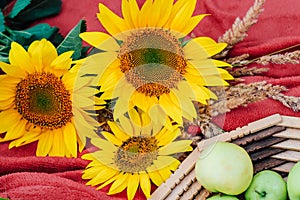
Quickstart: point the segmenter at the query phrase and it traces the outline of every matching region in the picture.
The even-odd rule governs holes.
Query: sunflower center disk
[[[16,98],[16,107],[18,111],[22,116],[24,118],[35,125],[46,128],[54,129],[59,128],[65,125],[66,123],[71,121],[72,113],[72,103],[70,99],[70,93],[66,90],[64,85],[60,79],[53,74],[49,73],[35,73],[29,75],[24,79],[17,85]]]
[[[148,28],[146,29],[142,29],[135,32],[126,38],[124,42],[122,43],[118,58],[120,59],[121,65],[121,71],[125,74],[127,81],[133,85],[139,93],[143,93],[147,96],[159,96],[165,93],[169,93],[171,88],[174,88],[178,82],[182,79],[182,76],[185,72],[186,64],[186,60],[184,59],[182,47],[181,47],[179,42],[169,31],[161,29],[152,29]]]
[[[116,164],[121,171],[129,173],[135,173],[143,171],[145,171],[147,167],[152,166],[153,162],[157,157],[158,153],[158,147],[156,139],[153,137],[131,137],[120,146],[115,155],[115,160]]]

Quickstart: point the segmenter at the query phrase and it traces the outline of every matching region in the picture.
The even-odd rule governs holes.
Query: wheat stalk
[[[271,98],[277,95],[281,92],[286,90],[287,89],[283,86],[268,84],[267,82],[263,81],[261,82],[257,82],[249,84],[245,84],[243,83],[232,86],[225,89],[225,94],[220,98],[219,96],[219,100],[212,103],[211,107],[212,107],[211,115],[214,116],[228,112],[233,109],[237,108],[241,106],[246,106],[250,103],[255,102],[266,99],[267,98]]]
[[[255,62],[260,64],[265,65],[272,63],[277,64],[285,64],[289,63],[294,64],[299,64],[300,56],[300,50],[296,50],[292,52],[289,52],[282,54],[266,55],[261,57],[256,60],[255,61]]]
[[[247,76],[251,76],[263,73],[269,71],[269,68],[264,68],[250,67],[252,68],[244,67],[240,67],[242,68],[237,68],[230,70],[227,71],[232,75],[232,76],[236,78],[238,77]]]
[[[224,33],[218,40],[220,42],[224,42],[228,44],[227,48],[222,52],[217,56],[219,57],[225,57],[230,49],[236,44],[239,42],[243,41],[246,36],[247,38],[247,32],[252,25],[256,23],[261,12],[263,12],[263,6],[265,2],[265,0],[255,0],[255,1],[252,7],[250,7],[243,19],[237,17],[231,28]]]
[[[292,109],[292,110],[296,112],[300,111],[300,97],[291,96],[287,96],[281,93],[277,94],[271,97],[271,98],[280,102],[285,106]]]

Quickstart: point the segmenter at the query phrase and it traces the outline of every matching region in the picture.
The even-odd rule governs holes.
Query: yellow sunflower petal
[[[93,161],[89,162],[90,163],[86,166],[86,170],[87,169],[95,167],[99,168],[106,167],[108,167],[102,164],[102,163],[97,160],[92,160],[95,158],[90,159]],[[84,155],[86,155],[85,153]],[[92,178],[91,176],[90,178]]]
[[[52,143],[52,147],[49,153],[49,156],[65,156],[65,152],[63,147],[64,143],[63,138],[63,134],[61,129],[53,129],[52,132],[53,136],[53,140],[51,141],[47,141],[51,143]]]
[[[148,25],[148,23],[151,17],[151,12],[153,12],[152,7],[152,0],[146,0],[143,5],[140,11],[139,26],[141,28],[147,27]]]
[[[104,169],[98,170],[98,171],[96,175],[87,183],[87,185],[91,185],[92,186],[98,185],[108,180],[117,174],[117,171],[113,169],[106,167],[102,168]]]
[[[11,84],[15,85],[19,83],[22,79],[17,77],[6,75],[8,74],[2,74],[4,75],[0,75],[0,79],[1,83],[3,81],[4,84],[8,84],[12,85]],[[1,66],[1,61],[0,64]],[[4,64],[6,64],[5,62]]]
[[[140,115],[136,109],[132,109],[128,111],[128,113],[132,122],[138,126],[142,126],[143,125],[141,120],[142,120]]]
[[[119,69],[112,69],[109,67],[103,74],[101,77],[101,79],[99,81],[99,85],[101,86],[100,91],[113,90],[114,90],[114,88],[118,86],[118,82],[124,75],[124,73]],[[113,63],[113,65],[117,65],[119,68],[120,64],[118,60],[115,60],[117,61]],[[114,93],[116,92],[112,91],[113,95],[112,94],[111,98],[115,98]]]
[[[120,98],[118,99],[115,105],[114,112],[114,120],[117,120],[120,116],[124,115],[127,111],[133,108],[133,106],[130,106],[129,101],[130,95],[126,96],[121,95],[123,96],[119,96],[123,98]],[[130,134],[129,132],[128,134]]]
[[[21,118],[20,114],[15,110],[5,110],[0,112],[0,119],[1,123],[0,128],[0,133],[4,133],[5,132],[11,127],[15,124],[18,123]]]
[[[95,105],[99,106],[103,106],[104,109],[105,106],[104,106],[106,103],[106,101],[105,100],[101,98],[95,97],[94,99]]]
[[[162,8],[163,3],[164,5],[164,1],[160,0],[156,0],[154,1],[153,2],[151,10],[150,8],[151,13],[151,17],[148,18],[148,27],[157,27],[158,22],[160,21],[161,13],[165,11],[161,10]]]
[[[120,5],[122,5],[121,10],[122,8],[122,14],[124,18],[125,24],[132,29],[135,27],[134,22],[137,18],[132,18],[131,11],[131,2],[130,2],[127,0],[122,0],[122,4]],[[133,9],[135,9],[134,7]]]
[[[203,89],[204,88],[203,86],[199,86],[195,84],[191,83],[190,85],[193,91],[194,96],[195,94],[195,99],[193,99],[199,102],[204,101],[210,98],[210,97],[209,93],[205,92],[208,91]]]
[[[187,1],[188,0],[177,0],[173,6],[172,5],[172,10],[171,14],[169,18],[168,24],[169,26],[172,22],[174,18],[179,11],[184,5]],[[170,28],[168,25],[166,28]],[[172,4],[174,2],[173,0]]]
[[[211,59],[211,60],[216,66],[221,67],[232,67],[230,64],[223,61]]]
[[[13,98],[9,98],[11,99],[7,99],[3,101],[0,101],[0,110],[5,110],[12,109],[15,105],[15,99]]]
[[[189,41],[183,48],[186,59],[191,60],[195,60],[200,61],[204,60],[205,61],[210,57],[209,55],[203,46],[202,46],[197,42],[193,39]]]
[[[178,107],[175,105],[180,105],[179,101],[180,100],[174,97],[173,99],[170,95],[171,93],[168,94],[164,94],[160,96],[159,103],[167,114],[175,121],[180,124],[182,124],[182,110]],[[172,103],[173,101],[173,105]]]
[[[1,84],[0,88],[0,92],[1,96],[0,97],[0,101],[3,101],[8,100],[15,97],[16,93],[16,89],[14,88],[9,87],[5,86],[2,86]]]
[[[120,146],[122,145],[122,141],[120,140],[112,134],[108,132],[104,131],[101,132],[101,133],[107,140],[115,145]]]
[[[16,139],[22,137],[25,133],[26,135],[26,130],[25,130],[27,122],[27,120],[22,119],[20,120],[16,120],[16,123],[7,130],[7,133],[6,133],[4,138],[0,140],[1,141],[8,141]]]
[[[4,72],[8,75],[19,78],[24,78],[26,75],[26,73],[21,67],[17,66],[13,66],[11,65],[0,61],[0,67],[3,71]]]
[[[159,149],[159,155],[168,155],[180,152],[192,151],[193,150],[191,146],[190,145],[192,141],[188,140],[179,140],[181,141],[177,141],[167,144],[169,145],[164,146]]]
[[[94,100],[90,99],[91,98],[86,98],[86,96],[79,95],[78,93],[74,93],[73,96],[73,104],[79,107],[86,108],[84,107],[88,107],[94,104]]]
[[[160,16],[157,24],[157,27],[162,27],[169,28],[164,26],[166,25],[166,24],[170,17],[170,15],[172,11],[173,4],[173,0],[159,0],[160,3],[159,4],[160,10],[163,12],[160,12]]]
[[[225,79],[220,78],[220,75],[213,75],[205,77],[205,85],[208,86],[229,86],[229,83],[224,80]],[[231,75],[227,76],[230,77],[231,77]]]
[[[120,124],[123,130],[129,135],[139,135],[140,131],[138,130],[139,129],[135,130],[133,125],[129,119],[123,115],[124,116],[120,116],[119,118]]]
[[[227,44],[225,43],[217,43],[212,39],[208,37],[199,37],[192,39],[205,49],[209,56],[212,56],[220,52],[225,48],[226,48]]]
[[[80,69],[78,72],[78,76],[80,76],[88,74],[97,74],[101,78],[104,72],[107,68],[110,65],[115,61],[117,57],[117,53],[115,52],[102,52],[100,53],[94,54],[89,56],[82,64]]]
[[[148,173],[148,174],[152,182],[157,186],[161,185],[164,181],[159,172],[154,170],[150,170],[149,172],[147,169]]]
[[[227,73],[229,72],[223,69],[219,68],[218,67],[218,71],[220,75],[221,75],[223,79],[228,80],[233,80],[234,78],[231,74]]]
[[[200,76],[204,77],[210,75],[216,75],[220,74],[217,67],[213,65],[213,62],[212,62],[208,63],[208,64],[206,68],[202,67],[200,67],[188,66],[186,69],[186,73],[188,73],[196,76]],[[190,63],[198,63],[196,62],[190,61],[192,62]]]
[[[65,73],[71,67],[72,59],[71,57],[74,52],[72,51],[68,51],[63,53],[57,57],[51,62],[51,66],[55,69],[58,69],[53,72],[54,73],[59,77]]]
[[[78,136],[80,137],[83,142],[84,140],[84,138],[86,137],[95,138],[93,137],[98,137],[96,133],[94,132],[95,128],[98,124],[96,120],[90,116],[88,116],[85,112],[85,114],[81,112],[84,112],[79,110],[79,109],[75,109],[73,110],[74,116],[74,121],[75,127],[77,131]]]
[[[84,32],[79,35],[84,41],[97,48],[106,51],[116,51],[120,48],[114,38],[113,38],[109,35],[105,33],[99,32]]]
[[[11,65],[19,67],[27,72],[32,73],[34,72],[33,64],[32,63],[29,55],[23,47],[19,44],[15,42],[12,42],[11,45],[11,49],[9,52],[9,60]]]
[[[180,161],[179,161],[175,158],[171,156],[159,156],[158,155],[157,160],[159,160],[164,163],[166,164],[164,165],[168,165],[169,170],[175,171],[178,167],[180,165]]]
[[[173,171],[173,172],[177,170],[179,167],[181,163],[181,162],[176,159],[175,159],[173,163],[170,164],[169,169]]]
[[[120,128],[117,124],[118,123],[114,122],[109,121],[107,122],[112,131],[117,138],[121,141],[126,141],[130,136],[122,130]]]
[[[161,159],[162,158],[158,156],[158,158],[161,158],[159,159],[157,159],[153,161],[153,167],[154,165],[157,170],[158,171],[162,170],[168,167],[171,163],[165,162],[170,160],[166,159],[168,160],[165,160]],[[165,179],[164,175],[160,173],[162,178],[163,178],[164,182],[165,180]]]
[[[114,152],[111,151],[106,149],[105,151],[101,151],[101,150],[91,153],[91,154],[95,159],[107,166],[112,166],[110,165],[114,162],[113,158],[114,160]]]
[[[116,146],[110,142],[106,140],[99,138],[92,138],[91,141],[92,144],[101,149],[106,149],[106,150],[110,149],[112,151],[116,150]]]
[[[185,27],[183,29],[182,33],[186,35],[190,33],[200,22],[204,17],[210,15],[208,14],[203,14],[195,16],[194,16],[190,18],[188,22],[187,22]]]
[[[133,101],[133,102],[137,107],[146,112],[148,111],[149,107],[151,107],[153,104],[154,103],[151,98],[146,96],[143,94],[139,92],[134,92],[132,96],[131,101]]]
[[[100,13],[96,15],[101,23],[105,28],[111,35],[115,35],[122,32],[126,31],[128,29],[125,23],[125,21],[114,13],[108,8],[104,5],[100,3],[99,5],[99,9]]]
[[[146,198],[150,198],[151,194],[150,196],[151,188],[151,184],[149,175],[147,173],[143,172],[144,173],[140,173],[139,175],[140,181],[139,179],[140,185],[140,186],[142,190],[146,197]]]
[[[87,153],[83,155],[82,154],[81,158],[87,160],[94,160],[95,158],[91,153]]]
[[[105,167],[107,166],[101,165],[99,166],[95,166],[85,169],[83,172],[82,178],[85,179],[91,179],[95,177],[99,174],[99,172],[108,167]]]
[[[52,131],[47,131],[40,135],[39,139],[36,152],[36,156],[44,156],[48,155],[52,146],[53,140],[53,135]]]
[[[188,4],[186,0],[186,2],[175,15],[173,20],[171,24],[171,29],[175,30],[181,33],[185,32],[184,31],[184,29],[183,29],[186,25],[191,17],[195,9],[196,4],[196,0],[189,0],[188,2]],[[174,6],[175,7],[176,3]]]
[[[121,192],[127,187],[129,179],[128,181],[128,174],[126,173],[124,174],[120,177],[121,178],[116,179],[112,185],[111,186],[108,193],[106,194],[110,195],[115,194]]]
[[[122,177],[123,175],[123,173],[120,173],[116,175],[111,178],[104,183],[98,187],[97,186],[97,190],[99,190],[103,188],[111,183],[116,180]]]
[[[164,126],[158,131],[154,132],[153,136],[155,136],[159,141],[159,138],[166,134],[166,132],[168,132],[167,134],[169,134],[168,130],[169,129],[165,126]],[[175,130],[177,126],[175,127],[175,126],[173,127],[174,126],[171,127],[173,131],[174,129],[175,128]]]
[[[117,79],[121,79],[119,78],[125,75],[124,74],[121,70],[120,68],[121,62],[119,59],[116,59],[112,61],[114,62],[109,63],[108,67],[107,67],[102,75],[99,80],[99,84],[102,85],[110,79],[107,77],[113,75],[111,74],[116,74],[110,78],[116,78],[117,75]],[[117,81],[119,80],[114,79],[115,83],[112,85],[117,85]],[[123,74],[120,74],[121,73]]]
[[[189,73],[187,73],[183,76],[187,79],[188,82],[193,83],[200,85],[209,86],[225,86],[230,85],[222,79],[220,74],[214,75],[212,75],[202,76],[198,74],[199,75],[193,75]]]
[[[37,72],[41,72],[45,70],[50,70],[50,68],[48,68],[56,57],[58,56],[56,49],[53,44],[45,39],[41,39],[43,40],[32,42],[28,49],[29,56],[30,55],[31,56],[31,60],[36,69]]]
[[[164,181],[164,182],[168,180],[172,173],[171,172],[169,168],[170,167],[166,167],[161,169],[157,172],[159,172],[161,176]]]
[[[135,28],[138,28],[140,14],[140,10],[136,1],[137,0],[128,0],[130,9],[131,19],[132,17],[132,22]],[[132,26],[131,28],[133,28]]]
[[[135,174],[129,174],[128,179],[127,194],[127,198],[130,200],[132,200],[134,197],[136,192],[139,185],[139,174],[133,173]]]
[[[75,157],[77,156],[77,135],[76,130],[73,124],[71,123],[67,123],[64,128],[63,131],[64,143],[72,156]]]
[[[162,123],[165,121],[160,121],[162,122],[158,123],[151,122],[151,120],[148,114],[147,114],[143,112],[142,111],[141,116],[142,122],[143,124],[141,132],[141,135],[146,136],[148,136],[152,134],[152,132],[153,132],[158,129],[162,127]],[[161,127],[158,127],[159,126]]]
[[[166,121],[166,114],[162,106],[161,106],[157,104],[154,105],[150,108],[148,112],[150,117],[151,117],[153,124],[153,126],[157,126],[158,127],[153,127],[154,131],[155,132],[162,127],[163,123],[164,125]]]
[[[167,131],[164,132],[164,134],[160,134],[156,135],[156,137],[158,141],[158,145],[160,146],[164,146],[168,144],[174,140],[181,134],[180,129],[175,129],[175,130],[171,132]]]
[[[142,126],[146,126],[150,124],[151,123],[151,119],[148,114],[148,113],[145,112],[139,109],[138,110],[139,115],[140,114]]]
[[[81,141],[83,140],[77,135],[77,139],[78,147],[79,152],[82,152],[85,146],[85,141]]]
[[[210,97],[210,98],[214,99],[218,99],[218,97],[211,91],[207,88],[206,87],[202,87],[201,86],[202,90],[206,91],[206,93],[208,93]]]
[[[183,94],[181,89],[180,91],[175,89],[172,90],[175,95],[179,100],[180,98],[180,103],[179,105],[183,113],[183,117],[184,117],[190,121],[191,121],[197,117],[197,113],[194,105],[191,100],[192,99],[186,98],[192,95],[186,96]],[[191,93],[193,92],[190,89]]]
[[[17,139],[13,141],[9,144],[9,149],[11,149],[13,147],[17,147],[31,143],[38,140],[40,135],[40,132],[28,131],[27,133],[18,139]]]

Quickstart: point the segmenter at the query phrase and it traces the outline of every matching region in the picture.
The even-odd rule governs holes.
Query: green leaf
[[[11,35],[10,36],[13,40],[14,41],[22,45],[23,45],[28,41],[29,41],[32,36],[32,34],[28,32],[27,33],[24,29],[24,31],[11,31]]]
[[[0,44],[2,45],[9,46],[10,44],[13,40],[13,39],[5,34],[0,32]]]
[[[9,17],[7,20],[10,22],[10,26],[14,29],[23,29],[29,25],[32,21],[53,15],[60,13],[62,1],[60,0],[31,0],[31,3],[24,9],[17,14],[13,19]]]
[[[4,16],[1,10],[0,11],[0,32],[4,32],[5,30],[5,23]]]
[[[48,24],[44,23],[40,23],[30,28],[24,30],[32,35],[32,39],[35,40],[39,40],[43,38],[49,39],[51,36],[57,32],[58,32],[58,28],[56,27],[52,27]]]
[[[14,18],[16,16],[24,9],[30,4],[31,0],[17,0],[8,16],[11,18]]]
[[[0,8],[2,9],[6,6],[8,2],[5,0],[0,0]]]
[[[71,57],[75,60],[80,58],[81,56],[82,45],[82,41],[79,36],[79,34],[85,31],[86,31],[86,21],[84,20],[80,20],[80,22],[70,31],[66,37],[62,42],[57,48],[57,50],[59,54],[64,53],[64,52],[73,50],[74,52],[73,56]]]
[[[2,62],[9,63],[9,59],[7,55],[7,57],[5,57],[1,55],[0,56],[0,61]]]
[[[57,33],[52,35],[51,38],[48,39],[52,42],[53,45],[57,47],[58,45],[59,47],[59,45],[64,39],[64,38],[58,31]]]
[[[83,58],[86,57],[87,53],[90,49],[92,47],[88,46],[84,46],[86,47],[82,47],[81,52],[81,57],[79,58]]]

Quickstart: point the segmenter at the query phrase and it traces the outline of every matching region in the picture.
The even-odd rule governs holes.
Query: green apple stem
[[[256,190],[254,191],[259,194],[261,197],[265,197],[266,196],[266,192],[265,191],[261,192]]]

